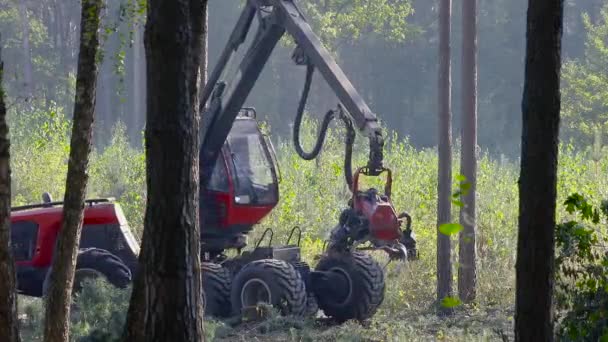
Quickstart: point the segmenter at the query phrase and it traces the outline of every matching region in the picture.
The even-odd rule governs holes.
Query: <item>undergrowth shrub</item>
[[[123,330],[131,295],[131,288],[121,289],[115,287],[103,280],[99,279],[85,282],[81,293],[77,295],[73,303],[71,311],[70,327],[71,341],[76,342],[119,342]],[[20,325],[23,341],[31,342],[42,341],[44,314],[44,304],[42,299],[19,296]],[[207,341],[211,341],[217,336],[221,336],[230,330],[223,323],[212,321],[205,321],[205,332]]]
[[[586,198],[578,193],[573,193],[565,202],[566,210],[571,214],[578,214],[581,221],[571,220],[557,225],[556,232],[556,285],[555,294],[558,320],[557,331],[562,341],[608,341],[608,255],[606,250],[608,239],[605,235],[606,230],[604,226],[608,217],[608,201],[603,201],[600,209],[589,203]]]

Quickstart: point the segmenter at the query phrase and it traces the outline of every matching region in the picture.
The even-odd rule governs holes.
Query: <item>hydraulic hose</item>
[[[352,191],[353,185],[352,159],[353,146],[356,134],[353,127],[352,121],[341,112],[341,117],[345,125],[346,129],[345,148],[344,171],[345,179],[350,190]]]
[[[319,133],[312,151],[308,152],[304,151],[300,142],[300,132],[303,115],[306,102],[312,81],[312,79],[314,68],[311,64],[307,64],[306,79],[299,103],[293,129],[293,140],[296,151],[300,157],[306,160],[311,160],[317,157],[325,140],[327,131],[329,124],[334,117],[334,112],[331,110],[327,112],[323,120]]]
[[[335,114],[333,110],[329,110],[325,115],[321,124],[320,130],[313,148],[311,152],[306,152],[301,145],[300,140],[300,130],[306,102],[309,94],[314,68],[312,64],[307,64],[305,84],[300,98],[297,111],[293,129],[293,137],[294,147],[299,156],[306,160],[312,160],[318,156],[324,143],[330,122],[335,118]],[[352,190],[353,181],[352,164],[352,158],[353,146],[356,134],[351,120],[344,114],[341,107],[339,107],[339,115],[345,125],[347,132],[345,142],[345,150],[344,169],[345,179],[350,190]]]

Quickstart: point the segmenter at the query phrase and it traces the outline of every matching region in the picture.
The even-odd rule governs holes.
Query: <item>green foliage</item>
[[[82,292],[75,298],[71,320],[71,331],[72,339],[84,342],[105,342],[116,341],[119,339],[122,332],[130,300],[131,291],[130,288],[125,290],[117,289],[107,282],[103,280],[96,280],[96,281],[85,283]]]
[[[462,225],[461,225],[457,223],[444,223],[439,226],[439,230],[442,234],[447,235],[453,235],[458,233],[463,229]]]
[[[375,1],[357,0],[346,0],[328,1],[315,0],[298,3],[306,12],[322,39],[331,46],[340,41],[354,42],[371,35],[378,38],[390,41],[402,42],[416,34],[420,30],[407,21],[415,11],[410,0],[379,0]]]
[[[600,221],[599,211],[582,195],[576,193],[569,196],[564,203],[567,211],[572,214],[579,213],[582,222],[572,220],[556,225],[556,244],[557,248],[556,263],[556,305],[559,310],[559,319],[558,332],[563,340],[570,341],[604,340],[608,338],[608,257],[603,246],[608,240],[601,235],[601,231],[597,225]],[[608,211],[602,209],[604,216],[608,219]],[[601,208],[605,208],[605,200]]]
[[[441,305],[446,308],[454,308],[462,304],[462,303],[459,298],[455,297],[451,297],[447,296],[449,297],[444,297],[441,302]]]
[[[130,289],[119,290],[103,280],[85,282],[82,292],[76,296],[72,304],[70,324],[71,341],[85,342],[111,342],[118,341],[125,321],[131,293]],[[19,313],[21,324],[21,333],[24,341],[42,341],[44,313],[44,301],[40,299],[34,299],[29,297],[19,296]]]
[[[104,280],[98,279],[85,282],[82,292],[76,296],[72,304],[70,325],[71,342],[119,342],[122,334],[130,301],[131,289],[117,289]],[[21,333],[24,341],[33,342],[42,341],[42,331],[44,315],[43,299],[34,299],[27,297],[19,297],[19,306],[21,322]],[[217,337],[229,334],[230,328],[220,322],[212,321],[205,321],[205,333],[208,341],[212,341]]]
[[[605,67],[608,62],[608,47],[606,43],[608,39],[608,4],[605,4],[599,13],[598,19],[594,24],[591,20],[588,13],[583,14],[583,24],[586,30],[585,51],[584,57],[568,61],[564,64],[562,73],[563,93],[563,109],[562,109],[564,133],[568,138],[574,138],[580,142],[590,144],[592,143],[596,130],[605,135],[608,131],[608,76],[605,72]]]
[[[64,195],[69,153],[69,143],[71,122],[63,114],[61,108],[53,107],[48,111],[35,110],[18,114],[12,111],[9,114],[9,124],[11,128],[11,154],[13,206],[39,202],[43,192],[49,192],[56,200],[62,200]],[[141,236],[145,201],[145,158],[141,149],[133,148],[127,139],[125,126],[119,123],[115,126],[111,141],[103,151],[93,150],[90,161],[89,172],[88,197],[115,197],[120,203],[129,221],[137,236]]]
[[[90,197],[103,197],[110,196],[118,199],[128,219],[131,226],[135,230],[136,236],[141,237],[143,226],[143,218],[145,206],[145,157],[141,150],[135,149],[129,144],[125,126],[119,123],[115,128],[109,145],[101,153],[95,152],[92,157],[90,172],[92,182],[88,192]]]

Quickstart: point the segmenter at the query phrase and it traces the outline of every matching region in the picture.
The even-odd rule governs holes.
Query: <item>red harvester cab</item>
[[[225,249],[234,248],[243,248],[246,244],[245,235],[277,205],[279,199],[276,157],[270,139],[262,133],[257,123],[255,110],[251,108],[244,108],[239,114],[233,125],[216,163],[207,187],[203,192],[202,197],[201,218],[205,224],[201,235],[203,252],[218,253]]]

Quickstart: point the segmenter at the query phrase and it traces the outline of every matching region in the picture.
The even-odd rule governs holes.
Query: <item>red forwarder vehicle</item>
[[[75,274],[74,291],[79,291],[84,280],[88,278],[96,278],[101,276],[117,287],[124,288],[130,283],[136,270],[139,245],[129,228],[120,206],[111,199],[91,199],[86,202],[83,225]],[[43,203],[12,208],[11,219],[11,236],[12,250],[16,264],[17,282],[17,291],[25,295],[39,297],[44,295],[48,282],[55,246],[63,215],[62,202],[52,202],[49,195],[44,194]]]

